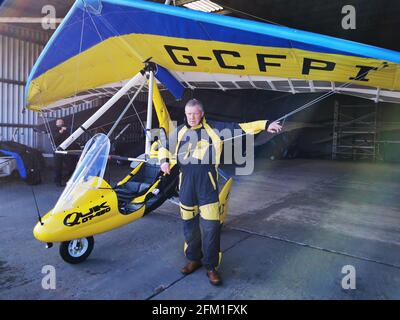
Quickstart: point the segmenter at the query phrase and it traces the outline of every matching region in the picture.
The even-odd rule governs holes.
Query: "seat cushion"
[[[132,197],[136,195],[137,194],[141,193],[147,189],[151,186],[151,184],[143,182],[131,181],[124,184],[117,189],[116,188],[116,192],[125,195],[131,195]]]

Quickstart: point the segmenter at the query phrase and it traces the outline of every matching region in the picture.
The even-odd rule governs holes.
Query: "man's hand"
[[[168,162],[164,162],[160,167],[162,171],[163,172],[169,175],[170,173],[170,166]]]
[[[60,134],[64,133],[63,132],[67,130],[67,128],[65,127],[61,127],[59,131]]]
[[[272,133],[279,133],[282,129],[282,125],[280,125],[279,121],[274,121],[276,122],[272,122],[269,126],[268,125],[267,132]]]

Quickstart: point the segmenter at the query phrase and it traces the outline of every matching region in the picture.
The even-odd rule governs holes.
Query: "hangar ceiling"
[[[399,0],[388,0],[384,1],[376,0],[354,0],[350,1],[346,0],[327,1],[307,0],[302,1],[294,0],[252,0],[250,5],[248,0],[218,0],[213,1],[225,8],[221,13],[248,19],[257,20],[257,17],[277,24],[308,31],[315,32],[400,51],[400,43],[393,40],[398,37],[397,33],[399,29],[400,4]],[[64,17],[74,2],[73,0],[5,0],[0,9],[0,17],[43,17],[41,10],[46,5],[54,5],[58,19]],[[341,23],[344,16],[341,9],[350,2],[356,10],[356,30],[344,30]],[[32,29],[43,30],[40,24],[22,24],[17,25]],[[170,0],[177,5],[186,4],[194,0]],[[154,2],[164,3],[166,0],[154,0]]]

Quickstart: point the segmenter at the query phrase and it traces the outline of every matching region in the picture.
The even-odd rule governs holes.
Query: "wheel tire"
[[[94,239],[91,235],[90,237],[62,242],[59,249],[59,253],[64,261],[71,264],[77,264],[82,262],[86,260],[91,253],[93,249],[94,245]],[[73,247],[76,240],[75,247]]]

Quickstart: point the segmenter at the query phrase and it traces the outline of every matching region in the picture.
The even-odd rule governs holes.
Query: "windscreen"
[[[53,210],[53,213],[56,213],[71,209],[79,198],[89,189],[96,189],[100,187],[105,171],[110,150],[110,142],[108,137],[104,134],[97,134],[87,142],[73,174],[67,184],[56,205]]]

